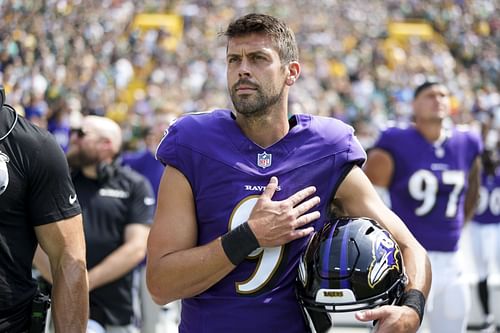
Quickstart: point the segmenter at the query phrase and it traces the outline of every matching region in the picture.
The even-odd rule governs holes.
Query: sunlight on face
[[[450,97],[448,89],[443,85],[437,84],[427,88],[419,94],[413,103],[415,117],[422,120],[441,120],[450,115]]]
[[[266,113],[269,108],[282,100],[285,83],[286,72],[281,63],[278,52],[273,46],[272,40],[267,36],[260,34],[250,34],[245,36],[232,38],[228,41],[227,60],[227,78],[229,91],[232,101],[237,112],[245,116],[259,116]]]

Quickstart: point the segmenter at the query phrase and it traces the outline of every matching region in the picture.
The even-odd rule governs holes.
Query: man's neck
[[[81,170],[82,174],[87,178],[92,179],[97,179],[97,166],[95,165],[87,165],[89,166],[82,167]]]
[[[252,141],[261,147],[266,148],[281,140],[288,132],[290,128],[286,112],[279,112],[281,113],[273,112],[260,117],[245,117],[240,114],[236,116],[236,121],[243,133]]]
[[[442,120],[440,121],[418,121],[414,124],[416,128],[426,140],[432,143],[438,140],[441,136],[443,132],[443,122]]]

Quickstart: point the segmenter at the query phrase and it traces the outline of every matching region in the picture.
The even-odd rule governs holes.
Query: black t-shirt
[[[87,250],[87,266],[89,270],[101,262],[105,258],[123,244],[125,227],[130,224],[151,224],[153,215],[155,200],[151,186],[146,178],[127,167],[119,166],[115,164],[111,175],[104,181],[93,180],[85,177],[81,172],[74,173],[73,180],[83,212],[84,227]],[[131,323],[133,319],[133,301],[132,290],[133,270],[121,278],[94,290],[90,294],[91,317],[105,325],[126,325]]]
[[[0,323],[9,321],[8,317],[12,315],[12,311],[34,296],[36,289],[36,284],[32,277],[32,262],[37,243],[34,227],[62,220],[76,215],[81,212],[78,201],[74,200],[75,193],[71,180],[65,155],[50,133],[33,125],[23,117],[19,117],[16,125],[8,137],[0,142],[0,151],[8,157],[7,168],[9,181],[5,192],[0,195]],[[0,112],[0,137],[8,132],[14,122],[15,116],[13,111],[5,107]]]

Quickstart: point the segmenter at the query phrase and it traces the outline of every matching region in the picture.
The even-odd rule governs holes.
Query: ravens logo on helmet
[[[405,274],[402,255],[398,245],[390,233],[373,220],[368,218],[340,217],[329,222],[318,232],[312,236],[299,264],[299,270],[296,288],[297,296],[301,305],[307,309],[309,314],[317,314],[317,312],[345,312],[377,307],[383,305],[396,303],[403,293],[407,279]]]

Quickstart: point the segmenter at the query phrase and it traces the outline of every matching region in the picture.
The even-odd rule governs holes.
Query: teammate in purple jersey
[[[429,251],[434,279],[426,310],[430,331],[434,333],[448,332],[452,333],[465,332],[470,301],[468,287],[460,274],[460,262],[457,252],[457,246],[464,223],[472,217],[477,199],[482,142],[479,136],[461,128],[444,126],[443,122],[449,114],[450,102],[448,89],[444,85],[434,82],[427,82],[416,88],[413,106],[415,123],[405,128],[388,128],[381,136],[370,153],[365,168],[366,173],[374,185],[389,190],[391,208],[405,223],[422,245]]]
[[[360,167],[365,159],[365,154],[354,135],[352,128],[337,120],[306,115],[287,116],[288,91],[301,74],[294,34],[282,21],[267,15],[249,14],[231,23],[224,34],[227,38],[227,81],[235,112],[219,110],[204,114],[185,116],[171,126],[158,148],[157,158],[167,165],[160,185],[157,210],[148,243],[147,277],[149,290],[157,303],[164,304],[176,299],[183,299],[180,332],[279,332],[302,333],[311,331],[302,316],[294,291],[298,262],[312,232],[319,229],[328,218],[333,199],[349,215],[372,217],[378,221],[394,235],[402,249],[409,279],[407,290],[415,295],[412,304],[392,305],[357,313],[357,319],[364,321],[378,320],[379,332],[416,332],[421,320],[419,313],[429,289],[431,279],[429,262],[425,251],[397,216],[385,207]]]
[[[482,156],[483,167],[483,171],[481,179],[480,198],[475,215],[470,226],[470,233],[471,247],[478,277],[478,294],[485,319],[481,328],[485,332],[489,332],[494,331],[494,317],[490,310],[489,303],[488,277],[496,258],[496,265],[500,268],[500,164],[497,147],[492,147],[491,149],[485,150]]]

